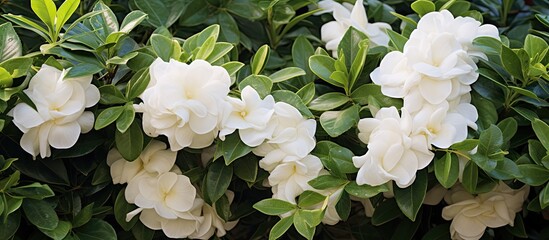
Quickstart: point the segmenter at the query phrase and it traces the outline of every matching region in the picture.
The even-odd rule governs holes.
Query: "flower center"
[[[246,117],[248,113],[246,112],[248,111],[241,111],[240,114],[242,117]]]

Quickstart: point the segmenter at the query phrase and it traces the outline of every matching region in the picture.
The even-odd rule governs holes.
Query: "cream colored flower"
[[[209,205],[206,202],[203,206],[202,211],[203,220],[200,227],[196,232],[189,236],[189,238],[194,239],[210,239],[214,234],[218,237],[225,236],[226,232],[234,228],[237,224],[239,220],[229,222],[225,222],[218,214],[215,207]],[[230,204],[234,199],[234,193],[231,191],[227,191],[226,194]]]
[[[394,180],[399,187],[404,188],[413,183],[417,170],[425,168],[430,163],[434,156],[430,149],[425,135],[412,135],[412,119],[405,109],[402,110],[402,118],[394,107],[380,109],[374,118],[361,119],[358,125],[360,140],[368,145],[368,150],[365,155],[353,157],[352,161],[359,170],[356,180],[358,184],[365,184],[376,186],[383,184],[389,181]]]
[[[164,134],[168,139],[171,150],[176,151],[185,147],[202,148],[209,146],[217,136],[219,125],[222,120],[227,103],[225,100],[229,91],[229,87],[231,83],[230,76],[224,68],[210,65],[207,61],[196,60],[189,64],[182,63],[172,59],[168,62],[163,62],[159,57],[150,67],[151,80],[147,88],[140,97],[144,102],[135,106],[136,112],[143,112],[143,128],[146,134],[153,137]]]
[[[50,157],[51,153],[50,146],[59,149],[66,149],[72,147],[78,139],[81,133],[87,133],[92,129],[94,122],[94,117],[93,113],[84,110],[88,107],[94,106],[99,100],[99,93],[98,88],[91,84],[92,75],[75,78],[65,78],[67,71],[62,71],[47,65],[43,65],[37,73],[30,81],[29,86],[24,92],[32,101],[36,105],[36,110],[24,103],[17,104],[8,114],[14,117],[13,122],[23,133],[20,144],[23,149],[34,157],[40,154],[42,158]]]
[[[114,184],[122,184],[130,182],[134,177],[145,172],[146,172],[155,176],[170,171],[174,168],[177,155],[177,152],[174,152],[168,149],[165,143],[153,139],[143,150],[139,157],[133,161],[128,161],[123,158],[116,148],[111,149],[107,156],[107,163],[110,167],[111,176]]]
[[[312,190],[312,188],[307,182],[319,176],[323,166],[319,158],[313,155],[309,155],[296,161],[283,162],[276,166],[270,174],[268,178],[269,183],[272,187],[273,194],[273,198],[279,199],[290,202],[295,203],[295,198],[306,190]]]
[[[261,144],[266,139],[271,137],[274,126],[269,126],[268,124],[274,112],[274,98],[270,95],[267,96],[262,100],[256,90],[249,86],[246,86],[241,93],[241,99],[239,99],[228,97],[228,102],[232,105],[232,110],[227,119],[223,122],[223,127],[218,136],[224,141],[225,136],[231,134],[237,129],[239,130],[239,135],[242,141],[247,145],[251,147],[255,147]]]
[[[319,14],[329,12],[333,12],[334,21],[328,22],[321,27],[321,37],[322,41],[326,42],[326,49],[332,51],[332,56],[337,57],[337,48],[345,33],[351,26],[364,33],[369,38],[371,46],[388,46],[389,38],[386,32],[386,29],[391,29],[390,25],[382,22],[374,23],[368,23],[368,19],[364,7],[363,0],[357,0],[354,6],[347,3],[340,4],[331,0],[323,0],[318,3],[320,9],[326,9],[318,13]]]
[[[480,194],[476,197],[470,194],[462,188],[450,191],[444,198],[450,205],[445,207],[442,212],[442,217],[446,220],[452,220],[450,227],[450,232],[453,239],[480,239],[487,227],[496,228],[508,225],[513,226],[514,222],[515,214],[520,211],[529,191],[529,186],[525,185],[520,189],[515,190],[510,188],[505,183],[501,182],[490,192]]]

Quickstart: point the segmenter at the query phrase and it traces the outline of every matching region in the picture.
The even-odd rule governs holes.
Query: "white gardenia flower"
[[[241,99],[229,97],[227,98],[232,107],[232,110],[227,118],[224,122],[223,127],[218,136],[224,141],[225,136],[231,134],[237,129],[239,130],[239,135],[242,141],[247,145],[251,147],[255,147],[261,144],[267,138],[271,137],[274,126],[267,125],[273,115],[275,102],[273,97],[269,95],[262,100],[256,90],[250,86],[246,86],[241,93]]]
[[[323,0],[318,3],[319,8],[326,10],[317,13],[317,15],[328,12],[333,12],[334,21],[328,22],[321,27],[321,37],[322,41],[326,42],[326,49],[332,51],[332,56],[337,57],[337,48],[345,33],[351,26],[364,33],[370,39],[370,46],[388,46],[389,38],[386,32],[386,29],[391,29],[390,25],[382,22],[374,23],[368,23],[368,20],[364,6],[363,0],[357,0],[354,6],[347,3],[340,4],[332,0]]]
[[[439,12],[431,12],[423,16],[418,23],[417,27],[412,34],[410,38],[416,38],[426,39],[441,33],[449,33],[453,35],[461,46],[468,54],[468,55],[481,58],[486,59],[486,55],[473,46],[473,40],[478,37],[491,37],[500,40],[498,29],[494,25],[488,24],[481,25],[480,22],[470,17],[455,17],[447,9]]]
[[[316,129],[316,121],[313,119],[305,119],[296,108],[284,102],[277,102],[274,106],[274,114],[268,125],[273,126],[272,136],[268,138],[266,142],[258,146],[258,150],[255,150],[254,153],[259,156],[265,156],[271,151],[263,151],[260,149],[279,149],[285,153],[280,155],[289,155],[301,158],[305,157],[313,150],[316,145],[316,142],[314,136]]]
[[[139,182],[139,193],[135,199],[135,203],[139,208],[148,209],[154,209],[160,217],[168,219],[174,219],[178,218],[178,214],[189,211],[193,206],[196,196],[196,189],[192,184],[187,176],[178,174],[171,172],[167,172],[154,177],[156,178],[150,177],[135,179]]]
[[[200,227],[196,232],[189,236],[189,238],[194,239],[210,239],[214,234],[218,237],[225,236],[226,232],[234,228],[237,224],[239,220],[229,222],[225,222],[218,214],[215,208],[206,203],[203,204],[202,212],[203,220]],[[234,193],[229,190],[225,193],[229,200],[229,204],[233,202],[234,198]]]
[[[140,221],[147,227],[154,230],[162,230],[165,235],[170,238],[192,238],[191,236],[199,231],[204,221],[204,218],[201,213],[204,202],[201,198],[195,198],[190,209],[185,212],[177,212],[177,218],[171,219],[162,217],[153,209],[145,209],[139,208],[127,214],[126,221],[130,221],[137,214],[141,213],[139,217]]]
[[[59,149],[66,149],[72,147],[78,139],[81,133],[87,133],[92,129],[94,122],[94,117],[93,113],[84,110],[88,107],[94,106],[99,100],[100,96],[97,87],[91,84],[92,75],[74,78],[65,78],[67,71],[62,71],[47,65],[42,65],[41,69],[31,78],[28,89],[23,91],[32,101],[36,105],[36,110],[24,103],[17,104],[8,114],[14,118],[12,122],[24,133],[19,143],[23,149],[35,158],[39,153],[42,158],[50,157],[51,153],[50,146]]]
[[[475,197],[463,189],[450,190],[445,199],[449,205],[444,208],[442,212],[442,217],[446,220],[452,220],[450,227],[450,232],[453,239],[462,239],[471,240],[480,239],[487,227],[496,228],[508,225],[513,226],[516,213],[520,211],[524,202],[527,198],[529,191],[529,186],[525,185],[520,189],[515,190],[510,188],[505,183],[501,182],[491,192],[479,194]]]
[[[319,158],[313,155],[309,155],[299,160],[295,161],[281,162],[270,174],[268,178],[269,183],[272,187],[273,194],[273,198],[279,199],[290,202],[295,203],[295,198],[306,190],[312,190],[312,188],[307,182],[319,176],[323,166]]]
[[[418,134],[416,135],[412,134],[412,120],[406,109],[402,109],[402,118],[395,107],[383,108],[378,111],[374,118],[361,119],[358,124],[359,134],[360,140],[369,145],[366,155],[353,157],[353,163],[359,170],[356,181],[360,185],[365,184],[376,186],[383,184],[389,181],[394,180],[399,187],[404,188],[412,184],[415,179],[416,171],[424,168],[430,163],[434,156],[430,149],[427,139],[424,135]]]
[[[189,64],[182,63],[172,59],[168,62],[163,62],[159,57],[150,67],[151,80],[147,88],[140,97],[144,102],[135,106],[136,112],[143,112],[143,128],[146,134],[152,137],[163,135],[167,137],[173,152],[185,147],[202,148],[209,146],[217,135],[219,125],[224,115],[223,111],[227,106],[226,99],[231,81],[228,73],[223,67],[213,66],[202,60],[196,60]]]
[[[107,156],[107,163],[110,167],[111,176],[114,184],[122,184],[130,182],[135,177],[145,172],[154,176],[170,171],[174,168],[177,155],[177,153],[168,149],[165,143],[153,139],[143,150],[138,158],[131,162],[124,159],[116,148],[110,150]]]
[[[448,148],[453,144],[465,140],[467,136],[467,121],[461,114],[453,112],[449,112],[449,105],[446,101],[438,105],[425,104],[421,110],[413,116],[414,134],[422,134],[426,136],[429,143],[440,148]]]

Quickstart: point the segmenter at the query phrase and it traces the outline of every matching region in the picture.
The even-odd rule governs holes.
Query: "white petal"
[[[48,140],[50,145],[55,148],[62,149],[66,149],[72,147],[77,141],[81,131],[80,125],[76,122],[72,122],[62,125],[53,125],[49,133]]]

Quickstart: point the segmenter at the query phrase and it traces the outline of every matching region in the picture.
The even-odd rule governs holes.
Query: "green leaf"
[[[539,186],[545,183],[549,180],[549,170],[544,167],[534,164],[521,164],[523,165],[518,165],[518,167],[522,175],[522,177],[517,179],[520,181],[532,186]]]
[[[247,86],[250,86],[256,90],[261,98],[263,98],[270,94],[273,85],[273,81],[268,77],[261,75],[250,75],[241,81],[238,85],[239,89],[242,90]]]
[[[381,107],[395,106],[396,107],[402,106],[402,100],[398,99],[394,99],[386,96],[381,92],[381,86],[374,84],[364,84],[354,90],[351,94],[351,99],[356,103],[362,105],[368,105],[370,99],[374,99],[377,103],[381,104]]]
[[[13,78],[9,72],[5,69],[1,67],[0,68],[0,88],[8,88],[12,86],[13,82]]]
[[[359,50],[358,51],[355,58],[353,60],[350,70],[349,82],[347,86],[347,92],[351,92],[353,88],[355,83],[361,74],[363,70],[364,65],[366,61],[368,50],[369,45],[369,40],[366,39],[359,42],[358,45]]]
[[[292,204],[292,203],[277,199],[271,199],[265,199],[258,202],[253,205],[253,209],[254,208],[263,213],[267,215],[278,215],[283,214],[296,209],[296,205]]]
[[[269,240],[273,240],[278,239],[292,226],[293,222],[294,214],[290,216],[286,217],[279,220],[271,229],[269,233]]]
[[[345,94],[337,92],[330,92],[313,99],[309,104],[309,109],[316,111],[325,111],[334,109],[341,106],[346,103],[350,101],[350,98],[345,95]]]
[[[15,234],[19,227],[20,223],[20,219],[21,219],[19,211],[15,212],[15,213],[8,215],[6,219],[0,219],[0,221],[4,221],[2,222],[2,226],[0,229],[0,239],[11,239],[11,237]]]
[[[473,40],[473,45],[477,48],[479,48],[483,52],[488,55],[500,55],[502,47],[502,45],[501,41],[495,38],[491,37],[485,37],[487,36],[483,37],[478,37]]]
[[[252,73],[253,74],[257,75],[261,73],[265,66],[270,53],[270,49],[268,45],[263,45],[263,46],[259,48],[253,57],[251,61],[251,65]]]
[[[352,161],[352,157],[356,155],[352,151],[337,144],[329,141],[320,141],[313,150],[312,154],[319,157],[324,166],[335,176],[342,178],[346,178],[345,174],[350,173],[356,173],[358,170],[354,165]]]
[[[82,226],[78,228],[72,229],[76,235],[81,240],[116,240],[117,236],[115,230],[110,224],[103,220],[95,218],[92,218],[89,222]]]
[[[535,119],[532,123],[533,130],[545,149],[549,151],[549,125],[543,121],[539,119]]]
[[[403,52],[404,48],[405,43],[409,40],[406,37],[390,29],[388,29],[386,30],[388,37],[389,35],[391,45],[395,48],[395,50]]]
[[[155,234],[155,231],[147,227],[142,223],[139,220],[131,230],[133,237],[137,240],[152,240]]]
[[[287,90],[278,90],[272,92],[272,96],[273,96],[276,102],[284,102],[289,104],[293,106],[299,110],[302,115],[306,118],[312,118],[314,117],[312,113],[310,111],[305,105],[299,96],[292,92]]]
[[[370,198],[379,194],[379,193],[386,192],[389,190],[387,186],[385,184],[377,186],[371,186],[366,184],[362,185],[358,185],[355,181],[351,182],[345,186],[345,191],[351,195],[360,198]]]
[[[504,159],[497,162],[497,165],[493,171],[489,172],[489,175],[499,180],[509,180],[522,177],[522,175],[516,163],[508,158],[504,158]]]
[[[424,200],[426,194],[428,181],[427,172],[424,170],[417,172],[415,181],[408,187],[401,190],[395,183],[393,189],[396,201],[398,205],[401,210],[410,220],[415,221],[417,215],[421,207]]]
[[[531,58],[535,58],[537,54],[538,55],[542,53],[545,49],[549,47],[549,46],[546,41],[542,38],[531,34],[528,34],[524,42],[524,49],[528,54]]]
[[[117,120],[121,115],[124,111],[125,107],[123,106],[118,106],[114,107],[111,107],[106,109],[99,113],[95,122],[94,129],[99,130],[103,128],[104,128]]]
[[[195,59],[203,59],[203,60],[207,59],[209,55],[213,52],[215,45],[216,37],[214,36],[210,36],[201,46],[195,56]]]
[[[10,188],[15,185],[17,185],[20,179],[20,171],[15,171],[8,177],[1,180],[0,181],[0,191],[2,191],[2,192]]]
[[[258,160],[256,157],[250,156],[252,157],[245,157],[241,158],[237,161],[234,164],[234,174],[243,180],[253,184],[256,180],[257,175],[258,171]]]
[[[128,231],[134,227],[139,218],[137,217],[132,218],[130,221],[126,221],[127,214],[132,211],[135,210],[135,206],[132,205],[127,202],[125,198],[125,188],[123,188],[118,194],[115,200],[113,212],[117,223],[121,226],[124,231]]]
[[[488,128],[493,124],[497,124],[496,123],[498,119],[498,115],[496,109],[496,108],[493,103],[488,100],[477,95],[473,95],[472,103],[477,109],[479,117],[478,116],[477,124],[479,128],[479,132],[480,131],[484,130]]]
[[[129,160],[127,161],[132,161],[138,158],[143,148],[143,133],[137,121],[134,121],[131,125],[128,130],[123,133],[116,131],[115,134],[115,141],[116,147],[124,159]]]
[[[435,5],[433,2],[426,0],[416,0],[418,1],[414,1],[411,5],[412,10],[417,13],[420,17],[430,12],[436,11],[435,10]]]
[[[296,67],[289,67],[282,69],[268,76],[275,83],[284,81],[297,77],[305,75],[306,73],[303,69]]]
[[[476,191],[478,180],[478,167],[473,161],[469,161],[466,165],[463,172],[462,180],[462,184],[465,189],[470,193],[475,193]]]
[[[59,221],[59,222],[56,228],[52,230],[42,229],[39,228],[42,233],[55,240],[60,240],[65,238],[71,229],[72,227],[71,223],[67,221]]]
[[[234,47],[232,44],[223,42],[218,42],[217,44],[216,42],[214,48],[210,54],[205,60],[211,63],[213,63],[220,59],[224,56],[228,54],[233,48]]]
[[[497,127],[502,131],[503,141],[504,142],[509,142],[511,139],[516,133],[518,128],[518,124],[516,120],[512,117],[508,117],[497,124]]]
[[[342,192],[340,198],[335,207],[337,213],[343,221],[347,221],[351,212],[351,204],[352,206],[351,200],[348,193],[346,192]]]
[[[83,76],[92,75],[100,72],[100,71],[104,70],[104,67],[95,64],[89,63],[80,63],[70,68],[65,78],[75,78]]]
[[[107,84],[109,85],[104,85],[99,88],[100,94],[100,103],[103,104],[109,105],[125,103],[127,102],[127,100],[119,89],[115,86],[111,84]]]
[[[20,197],[30,198],[34,199],[39,200],[46,198],[51,197],[55,195],[54,193],[48,185],[36,182],[31,184],[23,186],[16,187],[11,189],[10,192],[13,195],[22,196]]]
[[[37,34],[43,38],[50,41],[49,32],[41,26],[35,22],[23,16],[10,14],[4,14],[3,17],[25,29],[29,30]]]
[[[223,195],[224,195],[229,185],[230,185],[233,173],[233,165],[226,166],[224,162],[218,161],[214,161],[209,167],[205,177],[205,190],[204,194],[206,200],[212,203],[216,201]]]
[[[240,138],[238,133],[234,133],[229,135],[228,135],[224,141],[218,141],[219,145],[217,146],[222,152],[224,159],[226,165],[230,165],[234,161],[244,156],[252,151],[252,148],[243,143]]]
[[[306,208],[311,207],[322,202],[326,200],[327,197],[319,193],[313,191],[307,190],[300,194],[298,201],[298,207],[302,208]]]
[[[294,214],[294,218],[293,220],[294,226],[299,233],[304,237],[309,240],[313,238],[315,230],[315,227],[313,226],[308,225],[306,220],[305,217],[300,214],[300,210]]]
[[[323,113],[320,117],[320,123],[324,130],[332,137],[336,137],[342,134],[350,129],[358,123],[359,119],[359,105],[354,105],[342,111],[327,111]]]
[[[123,110],[119,117],[117,118],[116,123],[117,130],[122,133],[123,133],[129,128],[135,117],[135,111],[133,106],[132,103],[127,103],[123,108]]]
[[[153,34],[150,38],[150,43],[156,55],[166,62],[170,61],[170,60],[173,50],[172,40],[169,38],[159,34]]]
[[[537,95],[531,91],[521,88],[514,86],[508,86],[508,88],[512,90],[512,91],[517,93],[521,95],[522,95],[536,99],[539,99]]]
[[[501,60],[503,65],[508,72],[514,77],[523,81],[524,77],[522,70],[523,66],[521,61],[518,55],[514,51],[507,47],[503,45],[502,44],[501,53]]]
[[[546,184],[542,191],[540,192],[539,197],[540,204],[542,209],[544,209],[548,207],[549,205],[549,184]]]
[[[64,1],[62,5],[61,5],[56,13],[56,30],[55,28],[56,33],[60,33],[61,30],[63,26],[70,18],[76,10],[80,4],[80,0],[67,0],[65,1]]]
[[[82,226],[88,222],[92,218],[93,212],[94,203],[92,203],[87,205],[79,211],[77,215],[73,218],[72,224],[74,228],[76,228]]]
[[[128,33],[141,23],[143,20],[147,19],[147,14],[141,11],[137,10],[135,10],[126,15],[120,26],[120,32]]]
[[[315,86],[314,82],[310,82],[312,83],[309,83],[303,87],[296,93],[301,99],[304,104],[309,104],[312,100],[314,98],[315,92]]]
[[[463,151],[470,151],[477,147],[479,142],[479,140],[477,139],[466,139],[461,142],[455,143],[450,146],[450,149],[458,150]]]
[[[235,20],[232,15],[231,15],[226,11],[220,11],[217,15],[217,21],[220,25],[221,29],[220,27],[219,40],[229,42],[236,45],[240,43],[240,36],[241,32],[239,30],[237,22]]]
[[[346,31],[338,46],[338,53],[343,53],[343,56],[339,56],[339,58],[343,58],[347,68],[350,69],[352,64],[359,54],[365,54],[367,51],[368,41],[364,42],[362,41],[369,38],[362,32],[351,26]],[[366,47],[366,50],[362,50],[362,53],[361,53],[360,48],[363,48]],[[350,84],[346,84],[344,85],[350,86]]]
[[[422,240],[444,240],[451,239],[450,232],[447,230],[450,228],[449,223],[445,223],[447,224],[441,224],[429,230],[421,239]]]
[[[11,23],[5,23],[0,26],[0,61],[3,65],[6,60],[21,56],[23,48],[19,37],[15,31]],[[15,76],[12,77],[16,78]],[[4,67],[6,66],[1,66]]]
[[[127,99],[131,100],[137,97],[143,93],[147,87],[150,81],[149,69],[142,69],[140,70],[134,74],[128,83],[127,87],[126,94]]]
[[[233,61],[225,63],[224,64],[220,66],[224,68],[225,68],[229,74],[230,76],[234,76],[245,64],[242,63],[237,61]]]
[[[393,197],[384,201],[378,206],[376,206],[375,210],[372,217],[371,221],[374,226],[379,226],[384,224],[388,222],[401,216],[402,214],[396,201]]]
[[[138,52],[132,52],[121,57],[117,56],[115,56],[111,58],[106,61],[106,64],[125,65],[131,59],[137,56],[138,54]]]
[[[30,69],[32,65],[33,60],[32,58],[22,57],[15,57],[0,63],[0,67],[1,67],[8,71],[12,78],[18,78],[24,76],[26,76]]]
[[[291,54],[293,62],[295,66],[305,70],[306,74],[303,78],[305,79],[305,82],[310,82],[314,80],[314,76],[309,66],[309,59],[314,53],[314,49],[312,45],[307,38],[303,36],[298,36],[295,40],[292,46],[292,54]]]
[[[329,175],[322,175],[318,177],[309,181],[308,184],[313,188],[321,190],[333,188],[337,188],[347,184],[350,182],[346,179],[343,179]]]
[[[24,199],[22,206],[24,212],[30,222],[34,225],[41,229],[54,230],[57,226],[59,222],[59,219],[56,213],[50,204],[49,204],[43,200],[28,199]]]
[[[110,8],[101,1],[99,1],[93,6],[93,11],[100,11],[101,13],[90,18],[90,22],[91,22],[94,29],[99,31],[97,33],[104,38],[110,35],[111,33],[118,32],[119,30],[118,20],[117,20],[116,16]]]
[[[440,184],[445,188],[449,188],[453,186],[457,180],[459,176],[459,161],[457,155],[451,153],[447,153],[441,158],[435,160],[435,175]]]
[[[33,11],[46,25],[52,32],[55,28],[55,21],[57,8],[53,0],[31,0],[31,7]]]
[[[340,82],[335,80],[331,78],[332,73],[336,71],[334,65],[336,61],[332,58],[328,56],[322,55],[314,55],[309,58],[309,66],[312,72],[323,80],[330,84],[334,85],[334,86],[344,88],[344,82]]]

